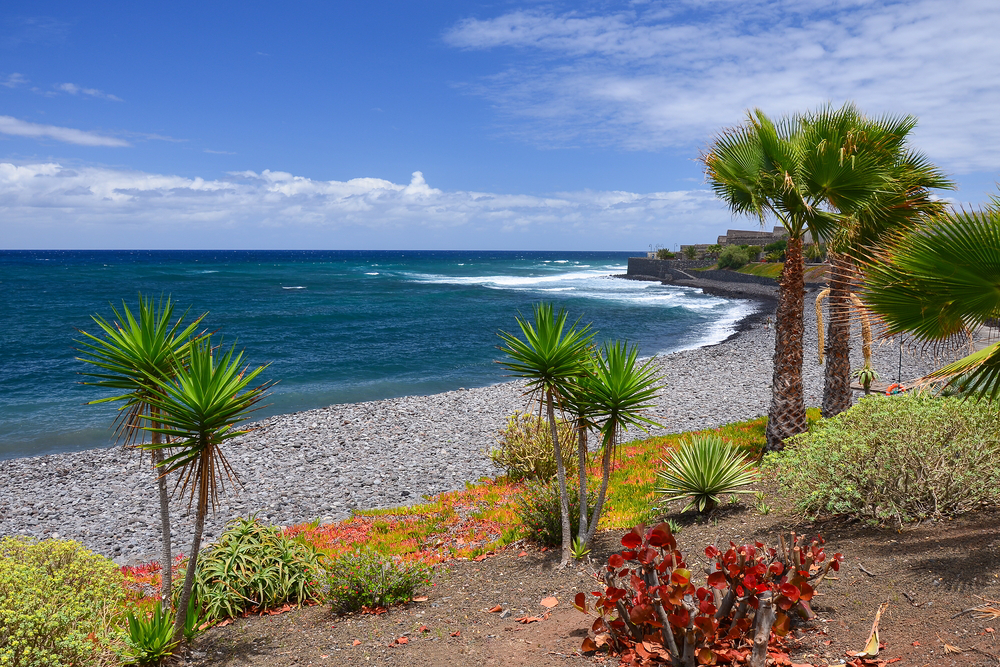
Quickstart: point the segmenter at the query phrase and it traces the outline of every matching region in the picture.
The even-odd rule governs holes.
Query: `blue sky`
[[[750,106],[780,115],[853,99],[868,113],[913,114],[921,118],[912,140],[962,186],[948,197],[971,206],[989,199],[1000,164],[1000,39],[1000,3],[981,0],[864,2],[690,0],[686,2],[582,2],[148,3],[32,3],[6,7],[0,15],[0,248],[376,248],[636,250],[711,239],[729,227],[753,227],[753,221],[734,218],[708,193],[696,156],[721,129],[740,122]]]

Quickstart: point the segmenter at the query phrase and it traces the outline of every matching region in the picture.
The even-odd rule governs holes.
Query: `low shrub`
[[[783,254],[787,248],[787,238],[783,238],[779,240],[766,245],[762,248],[764,252],[779,252]]]
[[[544,546],[559,546],[562,542],[562,529],[560,499],[558,483],[553,481],[546,484],[532,484],[527,486],[515,503],[515,510],[522,525],[525,537]],[[578,534],[580,516],[578,479],[567,478],[567,490],[569,501],[571,531],[574,536]],[[591,489],[588,493],[588,506],[593,507],[596,502],[596,492]]]
[[[583,639],[582,652],[589,652],[604,648],[622,657],[622,664],[648,664],[645,659],[655,656],[670,664],[744,664],[749,657],[754,631],[763,625],[770,644],[771,635],[785,636],[789,632],[792,613],[809,620],[816,617],[809,604],[817,586],[831,569],[838,571],[843,557],[839,553],[827,560],[822,538],[809,541],[793,533],[787,541],[783,537],[779,548],[767,548],[761,543],[738,546],[731,543],[726,552],[709,545],[704,551],[709,565],[704,586],[695,586],[693,572],[688,567],[668,524],[662,523],[652,529],[635,528],[620,539],[624,550],[610,556],[601,576],[604,586],[590,595],[581,592],[575,596],[574,605],[580,611],[598,616],[592,626],[594,636]],[[767,645],[753,648],[761,653],[758,664],[765,664]]]
[[[655,472],[661,480],[655,491],[662,495],[661,503],[682,499],[689,501],[682,511],[695,506],[699,512],[710,511],[718,505],[720,497],[727,494],[749,493],[750,491],[742,488],[756,480],[756,469],[740,449],[731,445],[718,436],[710,435],[694,435],[682,442],[667,460],[661,461],[663,468]]]
[[[0,542],[0,664],[4,667],[37,667],[86,663],[109,648],[120,603],[124,599],[123,576],[119,568],[111,561],[93,553],[74,541],[5,537]]]
[[[366,608],[373,609],[410,601],[420,588],[430,583],[431,570],[429,566],[420,562],[406,563],[367,549],[360,549],[339,556],[329,565],[329,598],[335,613],[349,613]]]
[[[656,258],[662,260],[671,260],[676,258],[676,254],[664,248],[656,250]]]
[[[1000,504],[1000,417],[988,402],[977,403],[956,398],[933,398],[925,394],[913,393],[894,397],[865,397],[849,410],[815,425],[811,431],[786,441],[783,451],[768,455],[764,465],[800,509],[812,514],[825,513],[845,514],[878,522],[893,520],[901,523],[926,517],[954,515],[980,506]]]
[[[718,264],[719,269],[730,269],[735,270],[741,268],[750,261],[749,253],[743,248],[736,246],[726,246],[719,255]]]
[[[321,553],[303,539],[284,536],[280,530],[251,517],[230,521],[218,540],[200,553],[196,574],[196,592],[206,611],[208,618],[234,617],[250,609],[264,610],[289,603],[298,604],[320,600],[322,596],[322,568],[320,564]]]
[[[547,481],[556,476],[557,468],[551,433],[547,420],[541,418],[536,414],[516,413],[508,418],[507,427],[498,434],[497,441],[500,448],[490,451],[490,458],[495,466],[505,471],[509,480],[515,482],[527,480]],[[577,459],[575,451],[576,432],[572,424],[561,420],[557,426],[564,464],[568,474],[574,474],[577,467]]]

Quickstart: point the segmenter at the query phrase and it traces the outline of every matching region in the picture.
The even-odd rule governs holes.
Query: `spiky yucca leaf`
[[[656,473],[662,482],[654,489],[663,496],[662,503],[686,498],[690,501],[682,511],[695,506],[699,512],[714,508],[722,495],[734,493],[748,493],[752,491],[742,488],[756,481],[756,470],[752,462],[748,461],[738,449],[716,435],[695,435],[679,446],[668,460],[662,461],[664,467]]]

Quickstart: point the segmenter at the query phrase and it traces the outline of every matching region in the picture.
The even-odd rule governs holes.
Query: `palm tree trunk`
[[[588,516],[589,512],[588,503],[587,471],[586,467],[587,461],[587,434],[586,425],[584,419],[579,419],[577,423],[578,441],[578,455],[579,489],[580,494],[579,501],[580,515],[578,533],[578,539],[584,547],[587,541],[586,537],[588,533]]]
[[[189,557],[182,589],[176,612],[173,636],[173,641],[180,642],[183,638],[183,634],[189,603],[192,596],[197,563],[208,506],[208,488],[211,472],[207,455],[203,454],[199,459],[198,464],[200,468],[197,511],[191,550]]]
[[[804,291],[804,268],[801,237],[789,238],[787,243],[786,258],[779,285],[778,305],[776,315],[776,329],[772,384],[772,396],[766,431],[766,446],[769,451],[781,450],[785,438],[807,430],[802,378],[804,315],[803,301]]]
[[[570,520],[565,468],[558,436],[558,430],[555,415],[553,397],[551,391],[546,393],[547,405],[547,412],[557,466],[557,476],[560,494],[560,504],[562,527],[562,554],[560,568],[568,565],[571,555],[571,548],[572,534]]]
[[[831,251],[827,254],[830,262],[829,295],[828,299],[830,316],[827,331],[825,379],[822,407],[822,415],[826,418],[832,417],[850,408],[854,399],[850,385],[850,306],[849,301],[850,287],[853,269],[850,257]]]
[[[605,500],[610,476],[611,452],[611,448],[605,442],[602,460],[602,479],[598,497],[591,517],[589,523],[589,527],[584,544],[589,544],[596,533]]]

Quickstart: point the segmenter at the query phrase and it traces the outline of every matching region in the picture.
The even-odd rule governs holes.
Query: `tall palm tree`
[[[931,196],[931,189],[952,189],[955,185],[922,154],[911,149],[908,144],[908,136],[918,122],[914,116],[867,118],[851,105],[842,116],[844,159],[851,159],[862,153],[873,156],[884,171],[883,186],[868,197],[842,203],[838,211],[843,215],[839,228],[829,242],[829,316],[826,340],[826,359],[822,413],[824,417],[831,417],[849,408],[853,401],[850,379],[850,322],[852,286],[856,279],[856,267],[865,268],[879,248],[899,232],[919,225],[944,210],[944,202]]]
[[[557,407],[561,410],[566,406],[571,384],[587,372],[585,362],[594,335],[589,325],[579,328],[576,322],[567,329],[567,312],[561,308],[557,314],[550,303],[540,303],[533,306],[534,324],[518,315],[516,319],[524,339],[502,330],[498,333],[504,344],[501,348],[508,358],[499,362],[515,376],[527,379],[527,395],[539,398],[539,411],[545,410],[553,443],[559,488],[562,526],[562,550],[561,567],[570,561],[572,540],[565,468],[560,447],[555,412]]]
[[[834,211],[844,208],[854,208],[880,188],[886,178],[872,157],[861,154],[845,160],[844,118],[853,114],[850,105],[838,109],[827,108],[805,115],[786,117],[774,122],[759,109],[749,114],[744,124],[723,131],[702,159],[713,191],[734,213],[753,216],[765,224],[770,217],[776,219],[788,233],[786,258],[779,283],[772,390],[766,434],[768,450],[780,449],[784,439],[806,430],[807,426],[802,384],[804,264],[803,239],[809,234],[814,240],[831,238],[842,216]]]
[[[98,315],[91,316],[103,333],[103,338],[80,330],[86,340],[79,343],[83,347],[81,360],[98,367],[95,371],[83,373],[96,381],[84,383],[123,392],[107,398],[90,401],[89,404],[122,402],[115,424],[116,440],[127,446],[143,443],[145,439],[141,418],[146,415],[158,426],[157,409],[149,403],[160,383],[172,377],[176,371],[178,359],[183,359],[194,331],[205,315],[183,327],[184,313],[172,323],[174,305],[169,297],[158,305],[150,298],[144,298],[140,293],[138,311],[135,316],[124,301],[120,312],[112,306],[113,323]],[[172,564],[169,501],[165,479],[159,468],[163,460],[163,449],[156,448],[152,456],[159,497],[162,540],[161,600],[165,609],[169,609],[172,585]],[[150,437],[154,444],[161,444],[161,435],[154,432]]]
[[[597,427],[600,438],[602,457],[602,478],[599,493],[592,513],[588,520],[585,500],[581,500],[581,512],[579,540],[582,549],[588,545],[596,532],[602,512],[611,471],[611,460],[626,429],[631,426],[646,430],[646,426],[660,426],[642,413],[654,406],[653,400],[658,392],[658,376],[653,358],[640,364],[638,360],[638,347],[617,341],[612,344],[604,344],[599,354],[594,355],[591,373],[579,382],[573,399],[579,413],[586,415],[587,421]],[[586,478],[585,460],[581,470],[581,485]],[[585,486],[581,486],[581,494],[585,495]]]
[[[919,341],[938,343],[967,334],[981,325],[1000,316],[1000,202],[995,201],[980,211],[947,211],[925,227],[902,235],[895,245],[883,251],[879,263],[873,263],[866,272],[862,301],[885,322],[885,335],[909,333]],[[1000,340],[930,374],[927,379],[946,380],[972,395],[993,401],[1000,397]]]
[[[169,447],[177,450],[160,463],[164,474],[178,472],[181,492],[190,491],[190,503],[195,505],[196,515],[193,538],[175,620],[174,641],[181,641],[193,586],[206,515],[210,504],[215,506],[219,489],[228,477],[233,482],[235,475],[220,447],[226,441],[247,432],[235,429],[235,424],[247,419],[263,396],[268,384],[248,389],[250,384],[267,366],[240,368],[242,352],[237,354],[234,347],[217,358],[212,346],[210,337],[206,336],[192,343],[185,365],[177,362],[174,379],[161,381],[149,404],[161,412],[156,418],[145,414],[146,430],[168,436],[169,441],[142,445],[154,451]]]

